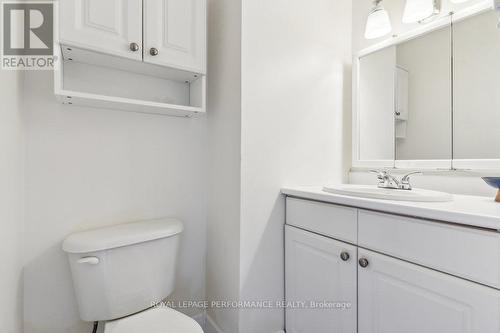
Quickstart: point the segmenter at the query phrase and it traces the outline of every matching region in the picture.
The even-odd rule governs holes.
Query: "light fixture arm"
[[[441,0],[406,0],[406,2],[402,20],[404,24],[405,23],[419,23],[421,24],[426,23],[435,17],[440,13],[441,9]]]
[[[432,14],[428,17],[418,21],[419,24],[423,24],[427,23],[435,17],[440,14],[441,10],[441,0],[434,0],[434,10]]]

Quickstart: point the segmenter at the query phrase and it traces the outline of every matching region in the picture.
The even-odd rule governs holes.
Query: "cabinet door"
[[[144,1],[144,61],[155,64],[177,68],[198,73],[205,73],[206,35],[206,0],[155,0],[153,1]]]
[[[395,94],[396,100],[396,120],[408,120],[409,100],[409,75],[408,71],[402,68],[396,67],[396,90]]]
[[[286,226],[285,236],[286,276],[286,299],[287,303],[286,316],[286,333],[355,333],[357,324],[356,313],[356,248],[351,245],[288,226]],[[341,257],[342,252],[348,253],[350,257],[344,261]],[[348,303],[350,307],[341,308],[337,307]],[[327,305],[323,308],[317,308],[321,305]]]
[[[64,0],[59,2],[60,36],[60,41],[62,44],[85,48],[90,50],[134,59],[138,60],[142,60],[142,0]],[[139,48],[134,50],[130,43],[136,43]]]
[[[367,259],[368,266],[358,268],[358,317],[359,333],[461,333],[500,333],[500,291],[498,290],[392,258],[369,251],[358,249],[359,258]]]

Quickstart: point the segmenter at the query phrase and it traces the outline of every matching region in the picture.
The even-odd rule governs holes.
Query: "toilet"
[[[124,224],[76,233],[69,236],[63,241],[63,249],[68,255],[79,312],[81,319],[90,322],[104,322],[104,333],[203,333],[202,329],[195,320],[173,309],[166,307],[154,307],[154,305],[167,297],[174,289],[179,237],[183,230],[183,225],[179,220],[168,218]]]

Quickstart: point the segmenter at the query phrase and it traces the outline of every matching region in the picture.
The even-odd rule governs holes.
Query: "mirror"
[[[372,167],[475,169],[500,169],[500,99],[497,81],[500,77],[500,15],[486,3],[482,6],[471,7],[463,12],[450,15],[402,36],[391,39],[362,52],[358,58],[357,77],[354,148],[355,152],[353,166]]]
[[[496,26],[500,23],[498,13],[491,10],[483,13],[463,19],[454,23],[454,159],[500,159],[500,99],[499,95],[500,91],[498,82],[500,78],[500,29]]]
[[[386,161],[387,165],[383,166],[392,166],[394,159],[394,72],[396,64],[396,47],[392,46],[373,53],[359,59],[359,68],[358,111],[359,155],[362,160],[379,161]]]
[[[451,102],[451,23],[447,26],[401,43],[389,46],[359,59],[358,112],[359,152],[360,159],[376,161],[413,160],[450,160],[452,155]]]
[[[396,160],[451,160],[452,154],[452,130],[451,59],[451,25],[397,45],[395,103],[395,128]]]

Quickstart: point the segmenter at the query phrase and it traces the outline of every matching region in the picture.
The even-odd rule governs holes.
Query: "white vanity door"
[[[177,68],[198,73],[205,73],[206,35],[206,0],[155,0],[153,1],[144,1],[144,60],[145,62]]]
[[[356,315],[356,276],[357,272],[356,255],[357,250],[354,246],[286,225],[285,238],[286,247],[285,252],[286,260],[286,300],[289,305],[293,302],[301,302],[309,308],[286,308],[286,333],[356,333],[357,320]],[[350,308],[340,309],[318,309],[311,308],[312,302],[331,304],[338,302],[345,302],[350,304]],[[344,261],[340,256],[344,252]],[[349,256],[348,260],[345,256],[346,252]]]
[[[138,60],[142,60],[142,1],[134,0],[64,0],[59,2],[60,36],[60,42],[65,45],[69,45],[84,48],[89,50],[133,59]],[[136,43],[138,48],[131,47],[131,43]]]
[[[492,288],[481,285],[366,250],[359,249],[359,258],[367,260],[368,265],[362,268],[359,262],[358,273],[358,317],[359,333],[496,333],[500,332],[500,291]]]

